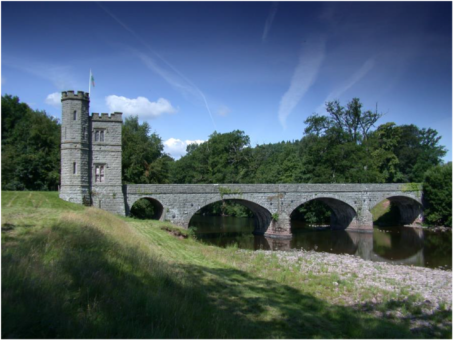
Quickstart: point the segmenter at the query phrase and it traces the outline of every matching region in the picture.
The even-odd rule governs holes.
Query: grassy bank
[[[166,223],[136,220],[115,216],[95,208],[86,208],[59,200],[57,193],[17,192],[2,192],[2,337],[29,338],[329,338],[395,338],[434,337],[451,338],[451,311],[445,306],[428,315],[423,314],[421,297],[403,286],[397,295],[377,288],[367,289],[355,285],[354,278],[342,280],[313,263],[314,271],[299,271],[290,266],[283,266],[276,255],[266,256],[233,248],[223,249],[201,244],[192,238],[184,238],[185,231],[171,232],[178,229]],[[406,310],[407,315],[387,314],[384,318],[378,311]],[[426,321],[414,330],[412,315]],[[356,302],[351,304],[351,296]]]

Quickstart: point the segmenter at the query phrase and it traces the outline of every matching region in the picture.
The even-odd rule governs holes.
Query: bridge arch
[[[410,195],[399,194],[397,195],[390,195],[382,197],[382,199],[374,204],[371,208],[372,208],[386,199],[398,207],[400,218],[397,223],[401,225],[413,225],[418,222],[420,223],[423,210],[423,207],[419,198],[414,197]]]
[[[271,214],[268,209],[253,201],[242,198],[235,198],[219,199],[218,197],[206,201],[195,210],[191,211],[187,216],[184,223],[188,226],[195,213],[207,206],[214,203],[218,202],[227,201],[231,202],[238,203],[246,207],[253,212],[254,216],[254,229],[253,233],[257,235],[261,235],[265,233],[270,224],[271,220]]]
[[[154,213],[152,217],[149,218],[155,220],[160,220],[163,216],[164,211],[164,207],[162,203],[158,200],[155,198],[148,196],[141,196],[143,197],[138,197],[130,202],[127,207],[126,211],[126,215],[129,216],[134,215],[134,208],[136,208],[138,203],[142,200],[145,200],[152,204],[152,205],[154,209]]]
[[[349,227],[353,222],[357,215],[356,211],[351,204],[337,197],[322,196],[320,197],[314,197],[303,200],[296,203],[292,205],[288,211],[290,217],[295,213],[296,209],[305,204],[311,201],[319,201],[323,203],[328,206],[332,213],[331,216],[331,220],[330,224],[333,229],[338,229],[343,230]]]

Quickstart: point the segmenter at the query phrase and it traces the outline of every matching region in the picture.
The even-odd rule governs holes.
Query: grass
[[[57,193],[30,192],[2,192],[2,338],[378,338],[451,337],[451,329],[422,326],[416,333],[410,331],[408,318],[378,318],[375,312],[381,310],[412,309],[415,304],[402,301],[367,304],[365,312],[363,305],[347,306],[342,302],[345,296],[362,293],[355,290],[354,279],[342,280],[330,273],[312,275],[300,273],[295,266],[282,266],[275,255],[265,256],[261,253],[239,250],[234,246],[224,249],[204,245],[191,238],[175,237],[175,230],[186,236],[186,231],[162,222],[137,220],[115,216],[95,208],[87,208],[59,200]],[[431,316],[433,324],[449,317],[451,322],[451,311],[439,311]]]

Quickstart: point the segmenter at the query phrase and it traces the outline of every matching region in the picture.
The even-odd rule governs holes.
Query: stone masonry
[[[122,113],[103,114],[94,113],[89,116],[89,93],[68,91],[62,93],[62,131],[61,154],[61,180],[60,197],[64,200],[87,205],[92,205],[114,213],[125,215],[125,206],[121,180],[122,166]]]
[[[219,184],[181,185],[174,184],[170,185],[128,185],[123,187],[126,199],[126,210],[127,214],[134,203],[143,197],[152,200],[160,209],[160,220],[168,220],[187,229],[192,216],[202,207],[221,200],[230,200],[238,202],[244,205],[255,213],[255,234],[263,234],[270,237],[291,238],[290,217],[294,210],[306,202],[313,200],[322,201],[330,207],[333,213],[331,223],[333,229],[345,229],[351,231],[372,232],[373,224],[370,209],[383,200],[388,199],[396,204],[400,209],[403,224],[410,225],[420,221],[420,216],[422,212],[421,197],[421,189],[419,185],[391,184],[234,184]]]
[[[130,209],[137,200],[145,198],[153,202],[156,208],[158,218],[188,228],[192,216],[202,207],[221,200],[231,200],[243,204],[255,213],[255,233],[277,238],[291,238],[290,218],[293,211],[306,202],[316,199],[323,202],[332,209],[331,227],[337,229],[346,229],[350,231],[372,232],[373,224],[370,209],[383,200],[388,198],[400,208],[401,222],[407,226],[420,221],[422,211],[421,185],[395,184],[260,184],[152,185],[122,185],[122,113],[97,113],[89,114],[89,95],[83,92],[65,91],[62,95],[61,174],[60,198],[67,201],[93,206],[122,215],[129,215]]]

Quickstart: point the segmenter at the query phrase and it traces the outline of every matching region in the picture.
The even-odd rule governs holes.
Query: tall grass
[[[192,239],[177,238],[161,228],[167,224],[121,218],[94,208],[86,208],[61,201],[52,193],[7,193],[2,195],[2,234],[2,337],[7,338],[406,338],[430,336],[434,330],[448,337],[448,331],[428,327],[415,334],[410,332],[407,319],[379,319],[371,312],[364,313],[360,306],[350,307],[332,303],[329,296],[324,298],[314,291],[317,284],[326,295],[333,288],[332,281],[335,277],[308,278],[281,267],[275,259],[266,262],[262,255],[252,256],[250,252],[237,251],[235,247],[221,249],[201,244]],[[39,200],[45,200],[39,207],[34,207]]]

